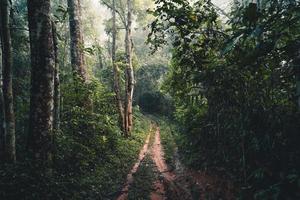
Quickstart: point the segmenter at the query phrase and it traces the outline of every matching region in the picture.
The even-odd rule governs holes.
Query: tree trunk
[[[125,91],[126,95],[125,100],[125,128],[126,136],[129,136],[132,130],[133,123],[132,110],[133,91],[134,89],[134,75],[132,63],[132,38],[131,34],[132,24],[132,0],[127,0],[127,6],[128,10],[127,17],[126,34],[125,39],[126,59],[126,87]]]
[[[71,63],[73,71],[75,78],[79,78],[83,80],[85,83],[88,79],[88,76],[87,71],[85,66],[84,53],[84,44],[81,27],[81,8],[80,1],[82,0],[68,0],[69,14],[70,37],[71,41],[70,40],[71,61]]]
[[[116,63],[116,36],[117,32],[116,25],[116,5],[115,0],[113,0],[112,13],[113,22],[112,33],[112,60],[114,76],[114,89],[116,97],[116,101],[119,114],[119,122],[121,130],[124,132],[125,130],[124,112],[122,99],[121,97],[120,82],[120,78],[119,69]]]
[[[46,167],[50,165],[52,161],[53,130],[53,106],[54,102],[53,98],[54,88],[54,78],[55,60],[53,40],[52,27],[50,16],[50,0],[28,0],[28,14],[30,38],[31,58],[31,86],[30,109],[30,118],[28,142],[28,149],[37,165],[45,166]]]
[[[295,76],[296,78],[296,94],[297,98],[298,110],[300,113],[300,48],[297,53],[296,57],[294,61]]]
[[[104,63],[103,64],[103,59],[101,47],[98,47],[98,54],[99,64],[99,68],[100,70],[103,69]]]
[[[12,81],[12,52],[11,39],[9,21],[10,17],[9,16],[9,0],[1,0],[1,24],[2,34],[1,32],[2,40],[2,49],[3,57],[2,55],[3,71],[3,94],[4,100],[5,122],[6,135],[5,138],[5,159],[10,163],[16,163],[15,136],[15,119],[13,102]]]
[[[53,121],[53,127],[56,131],[60,129],[60,88],[60,72],[59,68],[58,49],[58,44],[57,35],[56,26],[54,22],[52,22],[53,41],[54,49],[55,60],[54,79],[54,102]]]
[[[6,135],[5,131],[5,127],[4,125],[5,121],[4,103],[3,93],[2,86],[3,88],[2,69],[2,44],[0,39],[0,160],[2,160],[4,159],[5,143],[5,135]],[[0,26],[0,30],[2,30],[1,28],[1,24]],[[0,33],[0,37],[1,39],[1,35]],[[1,17],[0,20],[1,22]]]

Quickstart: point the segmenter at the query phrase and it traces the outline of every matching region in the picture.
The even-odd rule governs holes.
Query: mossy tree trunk
[[[2,74],[2,48],[1,39],[0,42],[0,160],[3,160],[4,153],[5,141],[5,133],[4,122],[5,124],[4,118],[5,114],[4,109],[4,102],[2,86],[3,86],[2,81],[3,81]],[[0,25],[0,30],[2,30],[1,27]]]
[[[126,136],[129,136],[132,130],[133,124],[133,111],[132,106],[134,86],[134,74],[132,62],[132,0],[127,0],[127,7],[128,11],[127,16],[126,33],[125,38],[126,61],[126,84],[125,95],[126,93],[125,102],[125,132]]]
[[[81,27],[81,6],[80,1],[82,0],[68,0],[69,22],[70,33],[70,37],[71,41],[70,41],[71,63],[72,67],[75,78],[79,78],[83,80],[82,81],[86,82],[88,79],[87,68],[86,70],[84,55],[84,44],[82,32]]]
[[[114,89],[116,97],[116,102],[119,114],[119,121],[120,127],[122,131],[125,131],[125,126],[124,113],[123,102],[121,97],[120,80],[120,71],[118,66],[116,63],[116,38],[117,34],[116,21],[116,0],[113,0],[112,3],[112,18],[113,22],[112,29],[112,59],[114,78]]]
[[[298,110],[300,113],[300,50],[299,48],[296,56],[296,57],[294,61],[294,66],[296,81],[296,94],[297,98]]]
[[[3,73],[3,84],[2,89],[3,87],[4,110],[5,114],[4,113],[5,125],[5,160],[10,163],[16,163],[15,135],[15,118],[13,102],[12,79],[12,49],[10,29],[10,19],[9,15],[10,5],[10,0],[0,0],[1,26],[1,33],[2,49],[3,57],[2,55]]]
[[[28,141],[28,147],[31,154],[37,165],[48,166],[51,164],[52,160],[53,136],[53,106],[54,102],[53,98],[54,92],[54,79],[55,59],[52,29],[52,23],[50,17],[50,0],[28,0],[28,15],[30,39],[31,59],[31,86],[30,109],[30,119]]]
[[[53,126],[54,130],[58,131],[60,128],[60,100],[61,96],[60,87],[60,72],[58,54],[58,42],[57,35],[56,26],[54,22],[52,22],[53,41],[54,49],[55,60],[54,79],[54,101],[53,120]]]

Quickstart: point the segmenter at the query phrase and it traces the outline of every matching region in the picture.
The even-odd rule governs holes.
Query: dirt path
[[[121,193],[115,200],[140,199],[163,200],[183,200],[216,199],[233,199],[233,196],[226,192],[231,190],[230,186],[228,188],[228,183],[220,180],[217,176],[210,176],[205,173],[187,169],[180,163],[177,151],[176,149],[174,153],[174,162],[175,168],[171,171],[164,158],[164,150],[161,142],[160,131],[159,127],[156,127],[154,132],[150,132],[140,153],[137,161],[132,168],[120,193]],[[130,197],[130,192],[132,192],[132,196]]]
[[[160,136],[160,131],[159,127],[157,127],[154,138],[154,142],[152,146],[151,153],[151,157],[155,164],[159,173],[162,175],[163,179],[157,180],[153,183],[153,188],[154,186],[155,191],[151,192],[150,196],[151,200],[162,200],[167,199],[166,194],[166,190],[164,184],[164,179],[168,182],[172,182],[175,178],[175,174],[170,172],[168,167],[165,161],[164,156],[163,148],[162,148]]]
[[[176,176],[175,172],[169,170],[169,168],[164,158],[164,153],[163,148],[161,143],[160,132],[159,127],[156,127],[155,134],[151,133],[149,134],[143,147],[140,152],[139,157],[136,163],[135,163],[127,177],[126,181],[117,200],[127,200],[129,191],[132,184],[134,180],[134,174],[138,171],[141,164],[146,156],[149,155],[154,164],[154,171],[158,174],[152,176],[156,177],[152,184],[152,190],[149,195],[151,200],[163,200],[170,199],[170,196],[168,199],[168,194],[172,193],[172,199],[181,199],[173,197],[180,197],[184,191],[183,191],[175,184]]]
[[[175,177],[176,177],[175,173],[170,172],[169,169],[169,168],[164,158],[164,154],[163,149],[161,143],[160,135],[160,131],[159,126],[156,131],[155,136],[154,143],[152,147],[152,158],[155,163],[157,167],[159,172],[162,173],[163,177],[168,181],[174,181]]]
[[[133,180],[133,175],[138,169],[141,163],[145,156],[148,151],[149,142],[150,138],[150,133],[147,137],[147,138],[144,145],[139,154],[138,161],[135,163],[130,172],[127,176],[126,182],[121,192],[121,195],[116,199],[119,200],[126,200],[128,196],[128,193],[130,184],[132,184]]]

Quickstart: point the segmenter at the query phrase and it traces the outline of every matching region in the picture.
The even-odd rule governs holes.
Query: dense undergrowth
[[[169,43],[172,47],[170,67],[167,67],[168,56],[153,60],[146,50],[135,45],[135,50],[139,57],[135,60],[136,88],[134,95],[134,130],[131,137],[124,139],[118,126],[118,116],[112,91],[113,79],[109,56],[105,58],[105,54],[110,54],[99,43],[88,49],[87,64],[99,80],[92,80],[87,86],[74,81],[67,51],[68,39],[67,11],[66,2],[58,1],[55,4],[61,17],[54,15],[59,21],[58,26],[60,38],[59,49],[61,72],[61,118],[60,129],[55,131],[52,162],[47,170],[39,170],[27,154],[30,89],[30,53],[28,41],[27,8],[25,0],[13,1],[13,10],[19,11],[12,15],[13,75],[14,106],[16,111],[16,139],[17,163],[13,165],[0,163],[0,199],[8,200],[21,199],[35,200],[44,199],[112,199],[116,197],[142,146],[150,126],[150,118],[159,125],[167,163],[174,168],[174,150],[177,146],[183,162],[192,168],[222,176],[235,183],[237,195],[241,199],[300,199],[300,115],[297,103],[299,99],[300,33],[300,7],[299,0],[280,1],[278,0],[250,1],[235,1],[230,12],[222,16],[210,0],[157,0],[155,10],[148,12],[155,15],[148,41],[158,48],[163,44]],[[175,123],[159,117],[145,117],[139,110],[139,106],[144,112],[169,116]],[[133,192],[132,198],[145,198],[142,194]],[[147,166],[137,173],[149,175]],[[88,16],[84,24],[91,22],[93,17]],[[85,31],[86,35],[94,37],[92,31]],[[144,185],[149,191],[151,181]],[[124,53],[120,48],[119,57],[124,57]],[[124,74],[121,74],[122,86],[124,86]],[[137,180],[136,186],[142,185],[142,180]]]
[[[178,123],[183,128],[179,145],[179,149],[186,163],[193,168],[209,171],[218,171],[237,183],[239,192],[238,196],[243,199],[300,199],[300,194],[300,157],[299,140],[300,120],[297,102],[299,93],[296,88],[299,64],[298,57],[300,32],[299,25],[299,12],[300,6],[298,1],[267,1],[263,4],[250,3],[241,5],[236,1],[230,13],[225,17],[229,19],[226,25],[220,20],[218,11],[209,0],[200,0],[192,3],[184,0],[167,2],[161,1],[153,13],[156,19],[152,24],[152,31],[149,36],[149,40],[155,49],[169,40],[173,47],[171,70],[163,87],[165,91],[173,97],[176,107],[175,115]]]
[[[32,161],[22,159],[21,154],[16,165],[0,165],[0,199],[10,200],[11,199],[26,199],[30,200],[39,199],[112,199],[116,197],[121,189],[128,173],[136,160],[140,149],[144,143],[150,127],[150,120],[135,108],[135,127],[131,138],[124,138],[121,133],[117,125],[117,116],[113,105],[109,102],[113,101],[113,95],[108,91],[97,81],[94,81],[87,86],[77,83],[69,84],[62,89],[69,92],[63,93],[64,105],[62,109],[62,118],[61,129],[55,133],[55,141],[53,162],[50,170],[46,171],[37,169]],[[93,101],[93,107],[89,109],[83,109],[80,103],[85,101],[87,94]],[[24,143],[22,155],[25,155],[25,143]],[[25,141],[25,135],[22,139]]]

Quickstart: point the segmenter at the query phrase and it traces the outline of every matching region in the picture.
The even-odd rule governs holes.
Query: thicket
[[[62,109],[61,129],[55,133],[54,154],[53,163],[51,166],[51,171],[46,172],[42,169],[39,171],[31,160],[26,158],[26,135],[19,136],[19,148],[24,150],[19,152],[18,161],[15,165],[5,164],[1,163],[0,170],[0,199],[100,199],[112,199],[116,197],[130,169],[135,161],[139,151],[144,142],[150,126],[150,121],[136,109],[135,122],[136,122],[134,134],[131,138],[125,139],[121,136],[121,132],[117,124],[117,116],[114,106],[110,103],[115,97],[96,80],[85,86],[80,82],[70,83],[62,86],[64,106]],[[90,96],[93,103],[93,109],[83,109],[78,103],[82,99],[86,98],[86,94]]]
[[[60,114],[60,128],[54,132],[52,151],[53,155],[52,162],[46,169],[37,167],[28,154],[27,144],[29,139],[28,134],[30,90],[30,54],[27,15],[27,3],[23,1],[12,1],[11,23],[13,52],[13,85],[14,103],[16,114],[16,141],[17,161],[14,165],[0,162],[0,200],[19,199],[29,200],[38,199],[113,199],[117,197],[127,175],[135,161],[149,131],[150,121],[135,107],[134,116],[135,125],[131,138],[124,138],[119,127],[117,111],[115,105],[115,96],[112,90],[112,71],[109,58],[102,58],[106,62],[102,68],[97,68],[99,63],[95,58],[97,52],[92,49],[85,49],[86,63],[89,70],[93,69],[94,73],[88,84],[83,84],[81,80],[74,80],[68,53],[69,37],[68,39],[67,12],[63,4],[58,4],[62,1],[56,1],[53,6],[54,19],[57,24],[59,44],[58,49],[59,53],[61,101]]]
[[[166,75],[169,70],[168,66],[163,64],[147,64],[140,67],[136,72],[137,82],[135,87],[134,100],[135,105],[138,105],[141,109],[143,111],[150,114],[155,114],[167,116],[171,117],[175,109],[174,108],[173,101],[170,95],[165,94],[161,89],[162,85],[163,85],[163,81]]]
[[[244,199],[299,199],[300,139],[300,116],[297,110],[296,79],[297,66],[293,63],[300,47],[299,41],[300,37],[300,9],[298,1],[266,1],[264,5],[258,5],[252,2],[245,7],[237,3],[233,4],[232,13],[226,15],[229,19],[225,25],[219,16],[219,10],[208,0],[200,0],[193,3],[184,0],[168,1],[157,0],[157,8],[153,11],[149,11],[157,18],[151,25],[152,31],[149,35],[148,42],[152,43],[154,50],[158,48],[163,44],[170,42],[173,47],[171,71],[165,83],[165,91],[173,97],[176,105],[176,118],[184,128],[181,140],[180,150],[186,163],[195,168],[211,171],[219,171],[235,181],[239,187],[240,197]]]

